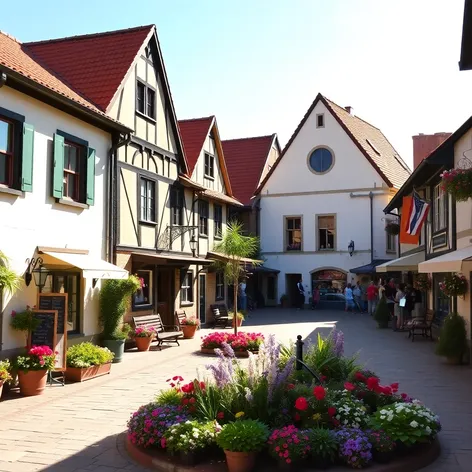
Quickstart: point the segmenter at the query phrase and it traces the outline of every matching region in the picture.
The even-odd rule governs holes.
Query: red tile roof
[[[225,158],[233,191],[235,197],[245,205],[250,205],[252,196],[257,188],[259,182],[273,142],[275,135],[266,136],[236,139],[222,141]]]
[[[204,117],[195,119],[179,120],[178,123],[188,166],[188,171],[190,178],[192,174],[199,157],[205,141],[214,123],[215,117],[211,116],[209,117]]]
[[[145,40],[154,29],[154,25],[150,25],[116,31],[63,38],[37,42],[24,43],[24,47],[51,70],[62,80],[67,82],[69,86],[85,97],[97,107],[105,112],[132,64]]]
[[[409,177],[411,172],[408,166],[401,158],[382,132],[376,127],[356,116],[352,115],[342,107],[336,104],[322,95],[318,94],[287,143],[279,157],[271,169],[257,188],[256,193],[260,192],[297,136],[314,109],[317,103],[321,101],[331,113],[361,152],[384,180],[389,187],[400,188]]]

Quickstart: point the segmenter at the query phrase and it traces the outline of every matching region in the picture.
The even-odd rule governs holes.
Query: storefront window
[[[444,281],[446,274],[442,273],[438,274],[433,274],[433,288],[434,306],[435,318],[434,323],[438,325],[442,325],[444,319],[449,313],[451,309],[451,299],[445,295],[439,288],[439,284]]]
[[[135,273],[140,282],[141,288],[137,291],[133,297],[133,309],[134,309],[150,305],[152,304],[152,271],[148,270],[140,270]]]

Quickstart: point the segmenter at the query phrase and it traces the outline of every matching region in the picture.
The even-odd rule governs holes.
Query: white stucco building
[[[266,266],[280,271],[278,279],[278,297],[285,293],[293,304],[296,296],[296,282],[302,276],[307,294],[309,297],[314,283],[338,287],[355,279],[355,274],[372,274],[376,264],[395,257],[397,252],[396,237],[387,235],[385,228],[386,221],[383,209],[410,174],[410,170],[380,130],[354,115],[351,107],[342,108],[319,94],[303,118],[278,159],[257,190],[255,195],[260,198],[261,218],[261,246]],[[355,246],[351,256],[348,247],[352,241]]]

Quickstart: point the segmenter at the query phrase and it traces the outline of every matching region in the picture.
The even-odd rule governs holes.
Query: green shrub
[[[10,363],[8,359],[4,360],[0,360],[0,382],[6,382],[10,380],[11,380],[11,374],[10,376],[11,367]]]
[[[311,456],[317,459],[334,461],[338,451],[338,442],[334,432],[328,429],[320,428],[315,428],[309,432],[309,440],[311,448],[310,453]]]
[[[84,342],[69,347],[67,351],[67,366],[75,368],[85,368],[97,365],[105,364],[112,361],[114,354],[106,348],[100,347],[88,342]]]
[[[263,449],[269,435],[269,430],[267,426],[258,420],[249,420],[240,420],[224,425],[216,440],[217,444],[224,450],[227,450],[233,452],[257,452]]]
[[[160,406],[166,406],[170,405],[177,406],[181,405],[182,399],[183,394],[175,388],[168,388],[170,389],[161,390],[156,397],[156,404]]]
[[[379,302],[377,306],[376,311],[374,315],[374,319],[377,321],[379,329],[380,328],[386,328],[388,327],[388,323],[390,319],[390,313],[387,302],[385,297],[382,297]]]
[[[466,327],[464,318],[457,313],[450,313],[445,319],[439,335],[439,341],[437,345],[436,352],[438,355],[450,358],[456,358],[461,359],[467,348]]]

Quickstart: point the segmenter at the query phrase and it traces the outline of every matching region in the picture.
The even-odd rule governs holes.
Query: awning
[[[421,263],[419,266],[419,273],[452,272],[462,272],[463,262],[468,261],[472,261],[472,246],[467,246],[467,247],[445,254]]]
[[[351,273],[358,274],[368,274],[375,273],[376,271],[376,267],[390,261],[384,260],[375,260],[371,262],[371,263],[351,269],[350,270]]]
[[[391,272],[418,271],[418,265],[425,260],[425,255],[424,251],[421,251],[389,261],[376,267],[376,272],[383,272],[381,273]]]
[[[83,253],[56,252],[50,251],[40,251],[41,253],[55,259],[51,263],[57,261],[60,265],[65,263],[67,265],[75,267],[81,270],[84,278],[107,279],[125,279],[129,276],[128,271],[98,258],[93,257]],[[47,265],[49,261],[45,260],[45,265]]]
[[[277,274],[280,273],[280,270],[274,269],[268,267],[262,266],[257,266],[253,268],[252,267],[252,272],[259,273]]]
[[[165,253],[150,253],[135,251],[131,253],[133,257],[142,259],[143,260],[147,258],[152,259],[157,264],[176,264],[180,263],[186,265],[208,265],[212,262],[206,259],[189,256],[172,255]]]
[[[209,259],[226,262],[232,260],[232,257],[227,255],[216,252],[210,252],[210,250],[207,254],[206,258]],[[262,263],[263,261],[256,260],[248,258],[238,258],[241,263],[258,265]]]

